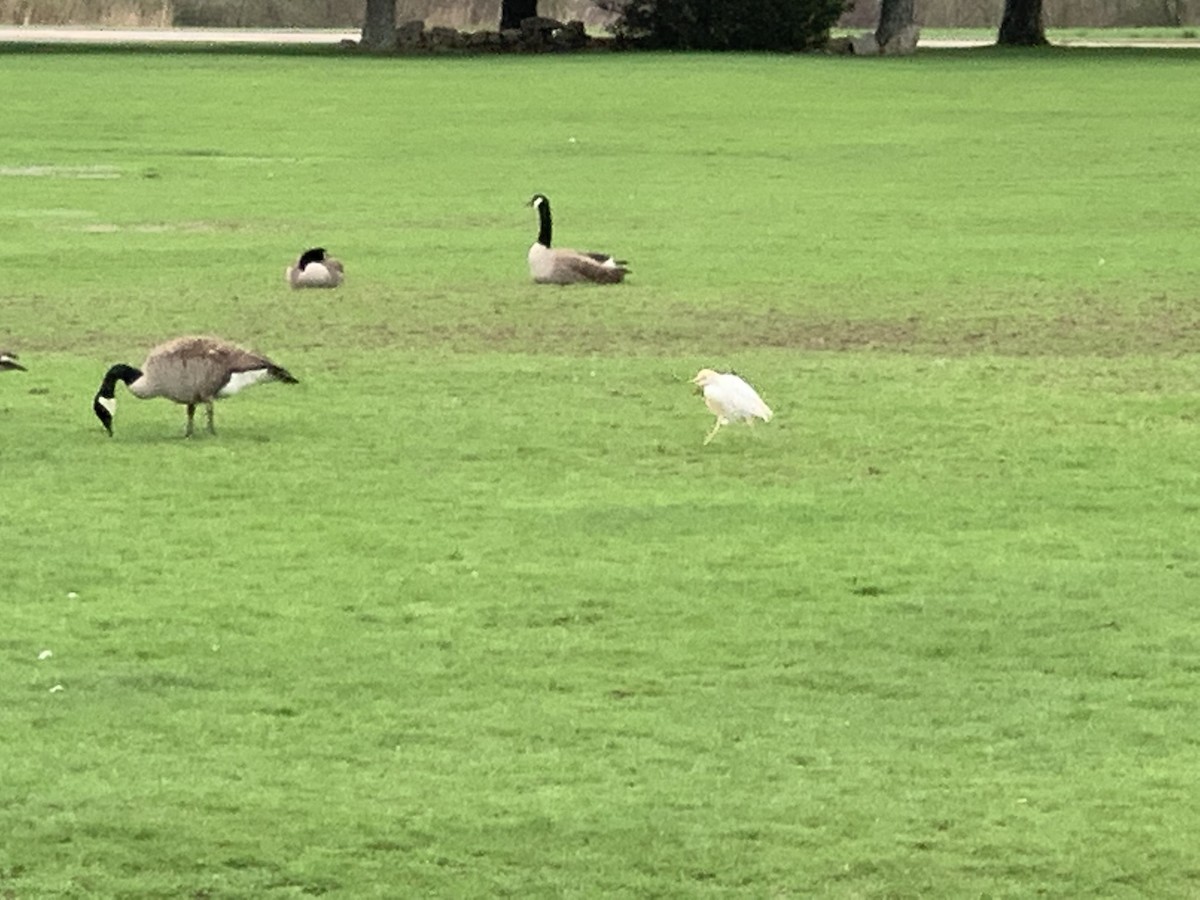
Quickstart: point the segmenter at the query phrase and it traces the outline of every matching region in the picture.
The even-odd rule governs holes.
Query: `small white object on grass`
[[[48,659],[52,657],[53,655],[52,651],[48,649],[45,649],[38,654],[37,658],[39,661]]]
[[[734,373],[719,373],[710,369],[701,369],[692,380],[703,395],[706,405],[717,418],[716,423],[703,442],[707,446],[722,425],[740,421],[752,426],[755,417],[769,423],[774,414],[751,385]]]
[[[71,600],[78,599],[78,593],[74,591],[69,591],[66,596]]]
[[[66,690],[62,684],[56,684],[49,689],[49,693],[57,693]]]

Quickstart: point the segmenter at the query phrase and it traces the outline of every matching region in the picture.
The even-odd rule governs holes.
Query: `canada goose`
[[[298,383],[296,378],[264,356],[253,353],[227,341],[211,337],[186,336],[173,339],[152,349],[140,370],[125,364],[113,365],[107,372],[93,403],[93,409],[111,438],[116,407],[115,386],[118,380],[123,381],[134,395],[141,399],[163,397],[187,406],[187,424],[185,436],[192,436],[195,409],[198,404],[206,405],[209,432],[215,434],[213,422],[213,401],[236,393],[246,387],[260,382],[276,380],[291,384]]]
[[[286,279],[293,289],[302,288],[334,288],[340,285],[344,279],[344,267],[340,261],[328,255],[324,248],[313,248],[302,253],[295,263],[286,269]]]
[[[544,195],[536,193],[527,204],[537,208],[540,219],[540,228],[537,240],[530,248],[528,254],[528,262],[532,279],[538,283],[568,284],[588,281],[596,283],[620,283],[629,271],[627,262],[602,253],[584,252],[563,248],[552,248],[552,219],[549,199]]]
[[[768,423],[774,414],[750,384],[734,373],[719,373],[710,369],[701,369],[692,380],[704,397],[706,405],[717,418],[716,423],[703,442],[707,446],[721,426],[737,421],[752,425],[756,417]]]
[[[27,371],[25,367],[17,362],[18,357],[17,354],[7,351],[0,351],[0,371],[11,370]]]

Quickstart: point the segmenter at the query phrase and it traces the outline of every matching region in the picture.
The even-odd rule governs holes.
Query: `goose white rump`
[[[719,373],[710,369],[701,369],[692,380],[703,395],[707,407],[717,417],[716,423],[704,440],[705,446],[711,441],[721,426],[740,421],[751,426],[756,418],[768,423],[774,414],[752,386],[734,373]]]
[[[9,370],[26,371],[25,367],[18,362],[18,358],[16,354],[8,351],[0,351],[0,370]]]
[[[252,370],[235,372],[231,373],[227,382],[218,392],[216,396],[222,398],[232,396],[245,388],[267,380],[273,380],[274,377],[271,370],[266,367]]]
[[[293,289],[306,288],[336,288],[344,281],[344,267],[342,263],[328,254],[324,248],[318,247],[304,251],[294,264],[286,269],[285,278]]]

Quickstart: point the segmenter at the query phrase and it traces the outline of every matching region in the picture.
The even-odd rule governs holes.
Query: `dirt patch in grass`
[[[499,352],[569,356],[606,355],[632,356],[714,354],[721,357],[748,349],[783,348],[809,352],[878,352],[950,357],[974,355],[1071,357],[1178,356],[1200,352],[1200,311],[1178,305],[1133,311],[1087,309],[1075,314],[932,319],[925,317],[836,319],[771,310],[673,308],[619,312],[605,320],[572,309],[497,310],[493,313],[439,310],[437,318],[402,315],[382,321],[343,321],[328,315],[301,328],[290,327],[285,336],[262,337],[269,351],[330,349],[439,349],[462,353]],[[166,337],[160,334],[116,337],[88,328],[80,315],[64,333],[12,339],[25,351],[86,351],[106,358],[131,346],[149,348]],[[236,335],[255,330],[232,321],[217,331]]]
[[[571,354],[604,353],[648,354],[653,353],[726,352],[749,348],[788,348],[816,352],[875,351],[953,356],[980,354],[1020,356],[1078,356],[1177,355],[1200,352],[1200,311],[1177,307],[1144,314],[1114,312],[1055,316],[933,320],[914,316],[900,319],[820,319],[779,312],[675,310],[652,321],[632,321],[608,325],[556,319],[553,313],[535,322],[451,322],[412,328],[404,333],[404,339],[466,351],[486,349],[509,352]]]

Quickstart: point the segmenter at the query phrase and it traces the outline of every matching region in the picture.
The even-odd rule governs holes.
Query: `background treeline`
[[[111,26],[312,27],[359,28],[364,7],[364,0],[0,0],[0,24],[95,24]],[[1200,24],[1200,0],[1044,0],[1046,27],[1099,27],[1178,26]],[[494,27],[499,19],[499,0],[397,0],[397,20],[422,19],[431,25],[446,25],[458,28]],[[927,27],[995,27],[1000,20],[1004,0],[917,0],[917,20]],[[540,0],[539,12],[560,19],[580,19],[593,26],[605,24],[612,16],[588,0]],[[842,17],[841,25],[868,27],[877,23],[879,0],[856,0],[853,10]]]
[[[1200,24],[1200,0],[1044,0],[1043,8],[1046,28],[1099,27],[1175,27]],[[916,20],[927,27],[997,27],[1001,18],[1005,0],[916,0]],[[842,17],[840,25],[872,27],[878,22],[880,0],[855,0],[854,8]]]

